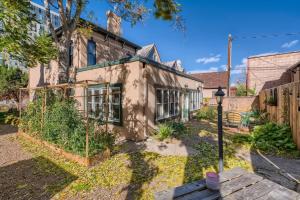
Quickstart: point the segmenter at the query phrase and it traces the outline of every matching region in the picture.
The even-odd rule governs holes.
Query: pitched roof
[[[204,82],[204,88],[209,89],[217,88],[220,86],[223,88],[227,88],[228,86],[228,72],[226,71],[222,71],[224,72],[213,72],[201,73],[197,73],[191,74],[192,76],[201,80]]]
[[[142,47],[142,48],[137,51],[137,55],[147,58],[151,59],[158,62],[161,62],[160,56],[156,47],[154,43],[147,45]]]
[[[170,67],[182,72],[184,72],[184,69],[182,65],[181,60],[176,60],[172,61],[164,62],[163,64]]]
[[[136,49],[140,49],[142,48],[138,45],[132,42],[107,30],[96,24],[82,18],[80,18],[79,23],[80,25],[85,26],[91,26],[94,32],[100,33],[117,41],[119,41],[132,47]],[[62,26],[59,27],[55,29],[55,30],[58,36],[61,36],[62,30]],[[51,35],[51,34],[52,33],[48,34]]]

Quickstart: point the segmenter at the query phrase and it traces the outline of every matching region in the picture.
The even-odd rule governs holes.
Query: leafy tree
[[[53,44],[51,37],[45,35],[35,38],[30,35],[30,28],[31,23],[38,22],[34,15],[32,14],[29,0],[0,0],[0,36],[0,52],[4,52],[5,56],[10,55],[18,60],[26,63],[28,67],[36,66],[37,63],[49,63],[50,60],[56,57],[57,53],[56,47]]]
[[[27,86],[28,81],[28,77],[27,73],[24,72],[18,68],[9,67],[5,66],[0,66],[0,100],[14,100],[19,103],[19,88],[22,88]]]
[[[46,9],[46,22],[49,29],[59,52],[58,61],[61,70],[65,75],[65,80],[67,83],[70,79],[70,66],[68,65],[69,53],[68,49],[70,48],[72,35],[79,24],[81,15],[89,1],[87,0],[44,0],[44,5]],[[138,22],[143,20],[145,15],[151,11],[151,9],[145,6],[147,0],[107,0],[107,3],[114,8],[114,12],[115,12],[122,18],[127,21],[130,21],[133,26]],[[154,5],[153,13],[156,18],[160,19],[173,21],[176,27],[183,29],[184,28],[180,14],[180,5],[173,0],[153,0],[153,7]],[[51,16],[50,11],[52,8],[57,9],[59,12],[61,24],[60,37],[58,37],[55,29],[51,21]]]
[[[243,83],[238,83],[236,87],[237,89],[236,96],[254,96],[256,93],[255,87],[254,89],[250,89],[250,87],[247,91],[246,85]]]

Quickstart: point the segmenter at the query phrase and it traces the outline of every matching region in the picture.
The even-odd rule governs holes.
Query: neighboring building
[[[49,33],[49,31],[47,27],[46,22],[45,7],[31,1],[31,3],[30,1],[32,13],[36,16],[37,21],[32,21],[30,26],[30,30],[29,33],[32,38],[35,38],[40,35],[44,33]],[[3,52],[1,53],[0,54],[0,65],[5,65],[11,67],[18,67],[22,69],[26,69],[25,63],[23,63],[15,59],[10,55],[7,53]],[[50,11],[51,16],[51,20],[54,26],[54,28],[58,28],[61,24],[60,21],[59,14],[53,11]],[[0,25],[0,31],[3,28],[1,24]]]
[[[257,94],[262,90],[274,87],[285,84],[291,82],[291,76],[287,70],[296,63],[300,61],[300,50],[295,52],[279,53],[268,55],[264,55],[252,56],[248,58],[247,69],[247,74],[246,83],[247,89],[256,89]]]
[[[157,123],[167,120],[177,119],[185,121],[189,119],[191,113],[200,108],[202,100],[202,90],[203,84],[201,80],[162,63],[159,54],[155,45],[148,45],[142,48],[120,36],[121,22],[120,18],[112,12],[107,12],[107,29],[94,25],[92,34],[88,36],[81,34],[76,30],[73,36],[73,50],[71,56],[71,65],[74,70],[74,80],[78,82],[90,80],[97,81],[97,84],[89,85],[87,91],[83,88],[76,88],[75,91],[79,105],[79,109],[85,111],[90,117],[102,118],[105,107],[109,109],[109,114],[110,128],[118,131],[123,134],[126,138],[135,139],[145,139],[156,127]],[[54,85],[60,83],[60,73],[58,69],[57,61],[52,61],[48,66],[38,66],[29,70],[29,87],[33,88],[37,86]],[[102,96],[108,94],[105,85],[108,81],[109,85],[109,102]]]
[[[290,67],[288,70],[289,74],[290,72],[291,82],[300,82],[300,61]]]
[[[219,85],[222,88],[225,94],[225,96],[227,95],[228,79],[228,72],[226,71],[222,71],[224,72],[213,72],[201,73],[197,73],[191,74],[193,77],[198,78],[204,82],[203,97],[204,98],[214,98],[215,96],[216,90],[217,92]]]

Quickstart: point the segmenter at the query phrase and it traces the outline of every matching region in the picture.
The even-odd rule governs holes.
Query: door
[[[182,111],[182,120],[184,121],[188,121],[189,119],[189,93],[187,92],[186,91],[183,95]]]

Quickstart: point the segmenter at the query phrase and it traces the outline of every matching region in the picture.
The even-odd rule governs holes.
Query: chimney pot
[[[121,18],[113,12],[109,10],[109,11],[106,12],[107,20],[107,29],[108,31],[113,33],[119,36],[121,35]]]

